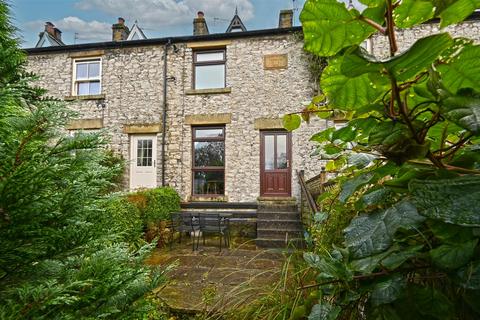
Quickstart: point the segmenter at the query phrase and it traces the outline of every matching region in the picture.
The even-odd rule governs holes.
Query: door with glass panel
[[[224,180],[225,164],[225,127],[192,127],[192,195],[197,196],[213,197],[224,195],[224,188],[225,184]]]
[[[130,189],[149,188],[155,188],[157,185],[156,162],[157,154],[157,135],[131,135],[130,180]]]
[[[278,197],[291,195],[291,137],[290,133],[283,131],[261,131],[261,160],[260,162],[261,168],[260,172],[261,196],[273,196]]]

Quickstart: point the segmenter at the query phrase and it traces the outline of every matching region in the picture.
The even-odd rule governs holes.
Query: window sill
[[[228,202],[228,197],[225,195],[212,195],[210,196],[206,195],[202,196],[198,195],[193,195],[188,197],[188,201],[191,202]]]
[[[217,94],[226,94],[231,93],[231,88],[229,87],[225,88],[221,88],[205,89],[190,89],[186,90],[186,94],[189,95],[198,95]]]
[[[65,96],[64,99],[65,101],[84,100],[98,100],[105,99],[105,94],[100,94],[96,95],[90,95],[72,96]]]

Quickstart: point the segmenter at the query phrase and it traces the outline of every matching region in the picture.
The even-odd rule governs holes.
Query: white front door
[[[130,177],[130,189],[147,188],[155,188],[157,185],[156,167],[157,149],[157,135],[131,135]]]

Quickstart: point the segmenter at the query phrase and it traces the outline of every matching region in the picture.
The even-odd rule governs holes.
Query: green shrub
[[[102,204],[101,209],[105,210],[104,214],[101,217],[101,221],[98,223],[104,223],[106,227],[116,234],[117,234],[121,237],[121,241],[124,241],[135,247],[138,247],[145,243],[143,241],[143,222],[140,210],[137,206],[129,201],[124,196],[114,195],[106,199]]]
[[[160,221],[170,220],[172,211],[173,212],[180,210],[180,197],[174,189],[169,187],[163,187],[154,189],[146,190],[131,194],[128,197],[129,201],[135,204],[140,209],[142,216],[145,225],[154,224],[158,223]]]

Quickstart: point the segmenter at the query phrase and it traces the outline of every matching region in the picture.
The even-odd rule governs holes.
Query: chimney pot
[[[293,25],[293,10],[289,9],[290,10],[282,10],[280,11],[279,20],[279,28],[291,28]]]
[[[112,25],[112,41],[126,41],[130,32],[129,29],[125,24],[125,19],[121,17],[119,17],[117,23]]]
[[[208,27],[206,21],[204,17],[204,13],[201,11],[199,11],[196,18],[194,18],[193,23],[193,35],[208,35],[209,33]]]

